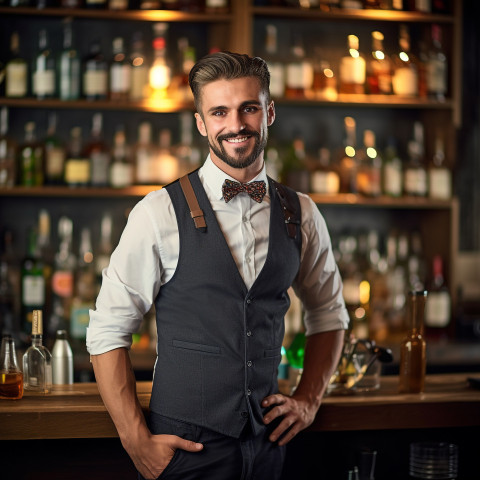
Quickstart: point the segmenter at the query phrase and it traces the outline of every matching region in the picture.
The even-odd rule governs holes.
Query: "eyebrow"
[[[239,109],[243,108],[250,105],[261,106],[263,106],[261,102],[257,100],[248,100],[250,101],[245,101],[241,103]],[[219,110],[227,110],[230,108],[229,107],[222,105],[217,105],[219,106],[210,107],[212,108],[208,109],[207,113],[210,113]]]

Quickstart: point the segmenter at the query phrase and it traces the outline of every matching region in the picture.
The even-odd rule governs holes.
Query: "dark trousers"
[[[285,454],[285,448],[267,439],[274,427],[270,426],[262,433],[255,436],[248,426],[239,439],[226,436],[201,427],[171,419],[151,412],[149,424],[151,432],[155,434],[170,434],[204,444],[204,448],[199,452],[176,451],[170,463],[158,478],[164,480],[280,480]],[[138,480],[144,480],[139,473]]]

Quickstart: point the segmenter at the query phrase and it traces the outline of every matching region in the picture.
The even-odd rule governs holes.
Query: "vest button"
[[[247,389],[247,392],[246,392],[248,396],[250,396],[252,392],[250,389]]]
[[[246,333],[246,334],[248,337],[252,336],[252,333],[249,329]]]
[[[247,299],[246,302],[248,304],[252,303],[251,302],[251,299]]]
[[[247,418],[248,416],[248,412],[244,411],[240,413],[242,414],[240,415],[244,418]]]
[[[253,363],[252,361],[247,361],[247,366],[250,367],[254,364]]]

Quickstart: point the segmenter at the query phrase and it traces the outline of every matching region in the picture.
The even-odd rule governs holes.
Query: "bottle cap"
[[[42,335],[43,333],[43,322],[42,311],[40,310],[33,310],[32,319],[32,335]]]

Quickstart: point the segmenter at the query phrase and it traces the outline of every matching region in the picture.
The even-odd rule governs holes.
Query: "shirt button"
[[[254,364],[253,363],[252,361],[247,361],[247,366],[250,367]]]
[[[249,329],[246,333],[246,334],[248,337],[252,336],[252,333]]]
[[[241,411],[241,415],[243,418],[247,418],[248,416],[248,412],[244,412],[246,411],[242,412]]]

